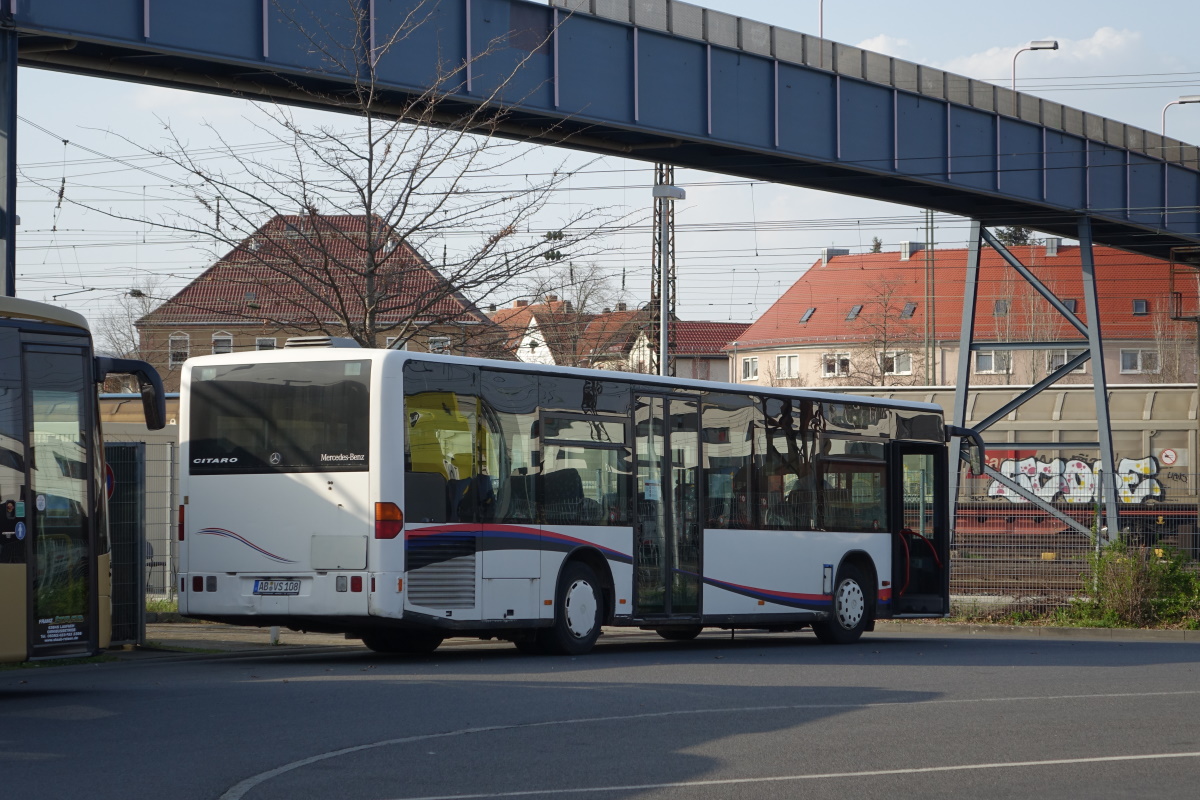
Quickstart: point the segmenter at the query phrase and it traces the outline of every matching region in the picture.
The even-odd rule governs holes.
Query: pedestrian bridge
[[[551,6],[521,0],[0,0],[11,16],[9,36],[23,65],[337,109],[337,94],[364,76],[371,58],[384,107],[433,89],[446,93],[447,108],[498,101],[510,109],[502,133],[574,148],[931,208],[997,225],[1019,225],[1074,238],[1081,218],[1090,217],[1094,241],[1165,257],[1173,246],[1200,243],[1200,155],[1196,147],[1148,131],[998,86],[673,0],[552,0]],[[14,90],[15,68],[6,79]]]

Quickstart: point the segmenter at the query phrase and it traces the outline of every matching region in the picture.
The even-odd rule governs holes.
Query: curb
[[[1049,638],[1110,641],[1152,641],[1200,643],[1200,630],[1100,628],[1004,625],[986,625],[963,623],[928,623],[882,620],[877,622],[876,632],[890,632],[969,635],[990,635],[1019,638]]]

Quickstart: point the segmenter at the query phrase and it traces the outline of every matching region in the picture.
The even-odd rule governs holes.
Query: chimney
[[[573,311],[573,305],[572,301],[567,300],[569,301],[565,301],[565,309],[568,313]]]
[[[548,294],[544,296],[544,302],[549,303],[557,302],[559,298],[558,299],[558,295]]]
[[[1045,256],[1048,258],[1057,257],[1059,248],[1063,239],[1056,237],[1047,237],[1045,240]]]
[[[494,304],[490,304],[487,308],[487,312],[489,313],[493,313],[497,311],[497,306]]]
[[[618,302],[615,309],[619,312],[627,311],[627,303],[623,302]]]
[[[604,307],[602,313],[604,314],[608,314],[612,313],[612,309],[607,307]]]
[[[824,248],[821,252],[821,259],[822,265],[827,264],[832,257],[847,255],[849,255],[849,250],[841,248]]]
[[[512,308],[523,308],[529,306],[529,301],[525,300],[514,300]]]
[[[910,241],[900,241],[900,260],[905,261],[910,260],[911,256],[919,252],[924,249],[924,244],[920,242]]]

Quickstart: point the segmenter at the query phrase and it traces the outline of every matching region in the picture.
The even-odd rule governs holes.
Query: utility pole
[[[676,294],[674,216],[674,201],[686,198],[684,190],[674,186],[674,167],[658,162],[655,166],[655,184],[652,192],[654,200],[651,295],[650,299],[651,321],[647,334],[650,341],[658,344],[657,351],[651,346],[651,372],[664,376],[671,375],[670,348],[670,324],[676,309]]]

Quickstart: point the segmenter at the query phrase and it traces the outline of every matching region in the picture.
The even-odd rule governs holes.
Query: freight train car
[[[1194,549],[1197,542],[1197,387],[1185,384],[1127,384],[1109,387],[1108,396],[1118,487],[1119,528],[1139,544],[1167,543]],[[988,464],[1089,527],[1097,515],[1100,457],[1097,449],[1044,450],[1022,446],[1022,442],[1094,442],[1098,438],[1093,389],[1089,384],[1055,386],[1039,394],[984,432]],[[960,492],[956,532],[960,538],[992,534],[1060,534],[1066,525],[992,479],[969,476]],[[954,400],[954,387],[847,387],[845,391],[879,397],[939,403],[949,412]],[[981,386],[970,389],[967,425],[973,425],[995,412],[1027,388],[1022,386]]]

